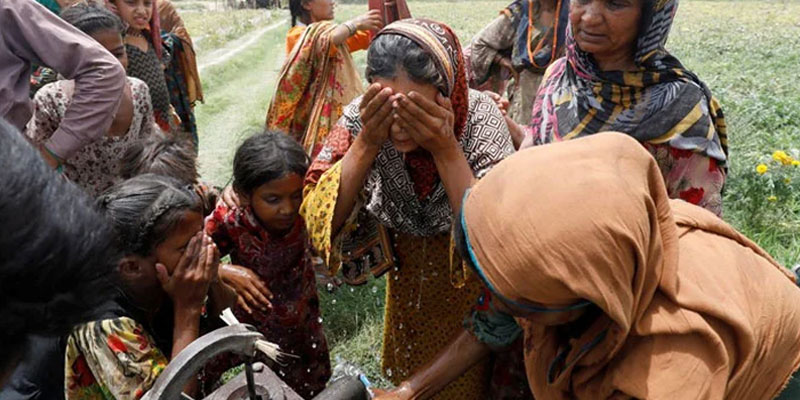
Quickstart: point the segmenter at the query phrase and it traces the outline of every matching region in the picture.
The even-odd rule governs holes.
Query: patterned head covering
[[[664,48],[678,4],[677,0],[645,0],[634,59],[638,70],[633,72],[601,71],[591,55],[579,48],[573,36],[571,25],[567,29],[566,46],[567,56],[555,62],[548,70],[535,102],[528,134],[533,136],[532,144],[539,144],[585,136],[608,130],[624,132],[641,142],[667,143],[674,148],[699,152],[725,165],[727,158],[727,137],[725,120],[721,108],[707,86]]]
[[[450,99],[454,113],[454,133],[459,139],[466,128],[469,104],[468,91],[464,58],[459,40],[450,27],[446,25],[435,21],[424,19],[406,19],[392,23],[379,32],[376,37],[389,34],[399,35],[409,39],[421,47],[430,55],[444,81],[446,86],[438,88],[441,93]],[[421,148],[406,154],[405,159],[412,177],[417,195],[421,198],[427,197],[433,189],[439,178],[431,154]]]

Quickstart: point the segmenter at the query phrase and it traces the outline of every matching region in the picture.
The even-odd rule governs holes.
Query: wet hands
[[[374,388],[372,390],[375,396],[372,398],[375,400],[409,400],[414,398],[414,394],[412,389],[410,388],[408,384],[404,382],[396,388],[390,391]]]
[[[378,83],[371,84],[362,98],[359,108],[361,119],[363,124],[362,131],[358,138],[364,142],[368,147],[378,150],[388,138],[393,120],[392,116],[393,110],[392,104],[396,100],[398,95],[394,94],[392,88],[384,87]]]
[[[236,265],[223,265],[220,269],[220,277],[223,282],[235,290],[237,297],[237,304],[245,311],[251,315],[254,309],[264,311],[273,308],[270,300],[274,296],[257,274],[250,269]]]
[[[407,95],[399,95],[392,105],[394,111],[393,115],[394,129],[399,129],[411,136],[413,141],[436,157],[454,150],[461,151],[454,133],[454,114],[451,101],[440,93],[436,94],[435,102],[416,92],[412,91]]]
[[[199,231],[190,241],[186,249],[171,274],[165,265],[160,263],[155,264],[157,277],[163,289],[172,300],[176,309],[185,310],[190,310],[199,314],[203,306],[211,284],[218,278],[219,259],[220,257],[218,249],[209,236]]]

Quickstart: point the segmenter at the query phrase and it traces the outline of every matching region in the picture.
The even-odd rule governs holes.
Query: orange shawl
[[[300,143],[309,155],[315,155],[326,137],[341,115],[343,107],[363,92],[361,81],[350,54],[343,44],[337,52],[330,52],[332,46],[331,33],[337,25],[329,21],[310,24],[305,30],[299,42],[288,56],[281,71],[274,95],[267,113],[266,128],[286,132]]]
[[[599,309],[600,316],[570,338],[561,333],[564,327],[539,325],[523,318],[517,318],[525,333],[527,375],[535,397],[546,399],[741,399],[774,399],[800,363],[800,292],[789,273],[752,242],[706,210],[682,202],[669,200],[656,162],[634,139],[622,134],[606,133],[523,151],[505,160],[476,185],[465,201],[462,222],[478,273],[495,293],[513,303],[553,305],[576,304],[586,299]]]

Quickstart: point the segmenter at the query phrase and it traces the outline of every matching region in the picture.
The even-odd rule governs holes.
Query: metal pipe
[[[261,396],[256,393],[254,377],[252,363],[254,359],[250,358],[245,362],[245,368],[247,389],[249,394],[250,400],[261,400]]]

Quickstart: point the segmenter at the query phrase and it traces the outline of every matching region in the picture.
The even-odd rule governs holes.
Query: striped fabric
[[[633,72],[601,71],[590,54],[580,49],[573,36],[571,26],[567,28],[566,56],[553,63],[546,73],[533,107],[532,120],[528,127],[529,143],[535,145],[585,136],[604,131],[617,131],[629,134],[641,142],[667,144],[676,149],[693,151],[717,160],[721,166],[727,163],[727,130],[722,110],[706,85],[666,50],[665,45],[678,4],[676,0],[655,0],[642,14],[643,30],[638,38],[634,61],[639,70]]]

